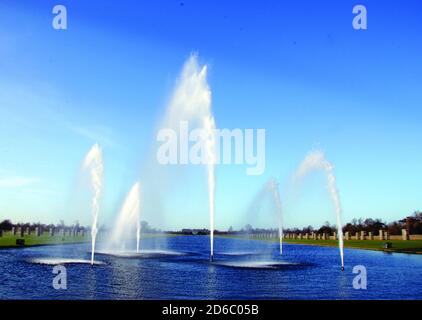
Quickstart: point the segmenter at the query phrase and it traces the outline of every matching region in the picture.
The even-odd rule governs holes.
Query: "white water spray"
[[[103,166],[102,153],[100,148],[98,144],[95,144],[90,150],[86,156],[83,163],[83,167],[85,170],[89,170],[90,174],[91,185],[93,190],[92,205],[92,217],[91,240],[91,265],[95,264],[94,263],[94,258],[95,250],[96,238],[98,231],[99,204],[99,200],[101,195],[103,172]]]
[[[336,179],[334,173],[334,166],[330,162],[326,160],[323,152],[319,151],[315,151],[308,154],[297,170],[295,177],[298,178],[302,178],[312,171],[315,170],[324,170],[327,176],[328,184],[328,189],[335,209],[336,215],[336,220],[338,232],[339,250],[340,252],[342,269],[344,269],[344,252],[343,233],[342,214],[342,210],[339,193],[336,183]]]
[[[214,244],[215,198],[215,190],[216,186],[215,175],[216,153],[215,128],[216,128],[215,121],[211,109],[211,92],[207,80],[207,65],[199,66],[197,56],[192,54],[185,64],[182,72],[167,110],[164,126],[179,130],[181,121],[190,121],[197,125],[199,129],[203,129],[207,135],[202,138],[205,146],[208,181],[208,188],[210,227],[210,259],[213,260]],[[189,141],[180,141],[180,145],[188,145]],[[180,154],[181,157],[188,156]]]
[[[137,241],[136,248],[136,252],[139,253],[140,251],[140,245],[141,229],[141,225],[139,220],[138,218],[137,226],[136,237]]]
[[[138,253],[140,250],[140,238],[141,234],[140,229],[140,183],[138,182],[133,185],[122,206],[117,219],[111,239],[111,244],[114,246],[122,246],[127,237],[130,235],[131,229],[133,232],[133,226],[136,226],[136,249]]]
[[[204,119],[204,127],[207,132],[206,145],[208,164],[207,163],[208,175],[208,181],[209,203],[210,229],[210,260],[213,261],[214,246],[215,210],[215,165],[216,161],[215,136],[214,134],[215,130],[215,122],[213,117],[210,115]]]
[[[281,199],[279,191],[279,185],[277,181],[275,180],[270,180],[268,184],[268,187],[273,196],[273,200],[275,204],[276,210],[279,226],[279,235],[280,255],[284,254],[283,253],[283,216]]]

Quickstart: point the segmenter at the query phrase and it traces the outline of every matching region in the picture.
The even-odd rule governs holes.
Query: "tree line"
[[[374,219],[370,218],[364,219],[354,219],[343,226],[343,233],[348,232],[352,234],[358,233],[362,231],[370,232],[374,235],[378,235],[379,230],[388,231],[390,235],[401,235],[402,229],[406,229],[411,234],[422,234],[422,211],[415,211],[412,215],[400,220],[387,223],[380,219]],[[58,228],[87,229],[90,227],[84,227],[80,226],[77,220],[73,225],[67,226],[61,220],[59,224],[21,223],[13,224],[12,221],[7,219],[0,222],[0,230],[9,231],[14,227],[18,227],[34,229],[37,227],[46,230],[50,228]],[[310,233],[314,232],[332,234],[337,231],[337,227],[327,222],[317,229],[312,226],[308,226],[302,229],[296,228],[288,228],[282,230],[286,233]],[[278,228],[254,228],[249,223],[236,232],[231,226],[227,232],[215,230],[216,233],[226,234],[249,233],[274,233],[278,232]],[[150,227],[147,221],[141,221],[141,228],[142,232],[151,233],[159,233],[161,230]],[[209,230],[203,229],[203,234],[209,234]],[[102,229],[108,229],[103,226]]]
[[[411,234],[422,234],[422,211],[415,211],[412,215],[400,220],[395,221],[388,223],[380,219],[374,219],[370,218],[364,219],[354,219],[343,226],[343,233],[348,232],[352,234],[358,233],[364,231],[367,233],[372,232],[373,235],[378,235],[380,230],[388,231],[390,235],[401,235],[402,229],[406,229]],[[301,229],[297,228],[289,228],[283,229],[283,232],[288,233],[302,233],[302,234],[315,232],[318,233],[323,233],[332,234],[337,231],[337,227],[335,225],[331,225],[329,222],[325,222],[325,224],[318,228],[314,228],[313,226],[308,226]],[[240,231],[234,231],[231,226],[228,232],[231,233],[255,233],[278,232],[277,228],[271,228],[267,229],[263,228],[253,228],[250,224],[246,224]]]

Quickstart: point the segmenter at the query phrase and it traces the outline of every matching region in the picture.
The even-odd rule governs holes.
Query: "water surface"
[[[36,247],[20,249],[6,249],[0,251],[0,299],[422,299],[422,256],[351,249],[345,249],[345,272],[341,272],[338,248],[296,245],[286,245],[282,259],[279,255],[278,244],[264,241],[215,238],[215,262],[209,263],[209,238],[204,236],[181,236],[158,239],[146,239],[141,242],[141,247],[150,250],[145,256],[137,257],[103,255],[96,255],[96,260],[104,263],[93,267],[88,264],[67,264],[67,290],[55,290],[51,284],[56,274],[52,274],[53,265],[33,263],[34,259],[54,258],[86,260],[90,259],[90,244]],[[351,270],[357,265],[366,266],[368,279],[367,290],[357,290],[353,288],[353,280],[355,276]],[[179,254],[153,254],[153,250],[163,250]]]

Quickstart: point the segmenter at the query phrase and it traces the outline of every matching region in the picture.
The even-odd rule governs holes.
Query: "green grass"
[[[422,254],[422,240],[409,240],[411,241],[393,240],[384,241],[378,240],[344,240],[344,247],[348,248],[352,248],[372,250],[380,250],[392,252],[397,252],[418,253]],[[323,246],[338,246],[338,240],[310,240],[288,239],[283,240],[287,243],[298,244],[316,245]],[[392,244],[392,249],[384,249],[384,245],[387,241]]]
[[[392,243],[392,249],[383,249],[385,241],[375,240],[348,240],[343,242],[346,248],[351,248],[373,250],[379,250],[389,252],[396,252],[422,254],[422,240],[413,240],[409,241],[395,240],[389,240],[388,242]],[[90,235],[83,236],[66,236],[62,237],[57,235],[52,237],[47,233],[45,233],[38,237],[34,235],[26,235],[22,238],[25,239],[25,246],[51,245],[56,244],[65,244],[89,242],[90,240]],[[329,240],[283,239],[284,243],[303,245],[332,246],[338,246],[338,241],[334,240]],[[5,232],[1,238],[0,236],[0,248],[5,248],[16,247],[16,239],[21,238],[16,235],[13,235],[9,232]],[[254,240],[271,241],[278,242],[278,238],[262,239],[250,238]],[[243,239],[250,239],[239,236],[223,236],[226,237],[231,237]],[[154,236],[164,236],[161,234],[159,235],[146,235],[142,238]],[[98,241],[101,241],[101,237],[99,237]],[[168,237],[172,235],[164,235]]]
[[[79,243],[91,241],[89,236],[84,237],[79,235],[74,237],[69,235],[62,237],[57,235],[55,236],[51,236],[47,233],[45,233],[40,236],[30,235],[26,235],[22,238],[25,240],[25,246],[49,245],[54,244],[62,244]],[[17,235],[12,235],[11,232],[5,232],[0,239],[0,248],[16,247],[16,239],[21,239],[21,237]]]
[[[91,241],[90,233],[83,237],[79,235],[74,237],[67,235],[63,237],[58,235],[51,236],[46,232],[40,236],[30,235],[26,235],[22,238],[25,240],[25,247],[33,246],[50,245],[70,244],[77,243],[82,243]],[[1,238],[0,236],[0,248],[11,248],[16,247],[16,239],[22,239],[18,235],[14,235],[10,232],[5,232]],[[177,235],[165,234],[147,234],[142,236],[142,238],[147,238],[164,236],[168,237]],[[97,241],[100,242],[103,240],[100,234],[97,238]]]
[[[411,240],[407,241],[397,240],[390,240],[386,241],[376,240],[344,240],[344,248],[352,248],[370,250],[378,250],[388,252],[398,252],[405,253],[422,254],[422,240]],[[338,240],[325,240],[287,239],[283,239],[283,243],[303,245],[330,246],[338,246]],[[271,241],[277,242],[280,240],[276,238],[264,239],[250,238],[254,240]],[[392,249],[384,249],[384,245],[387,241],[392,244]],[[233,236],[234,237],[242,238],[243,237]]]

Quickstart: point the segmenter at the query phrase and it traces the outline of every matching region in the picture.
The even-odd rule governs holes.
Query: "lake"
[[[220,238],[215,238],[215,258],[212,264],[209,260],[209,238],[205,236],[177,236],[164,238],[145,238],[140,247],[151,250],[140,256],[96,254],[95,260],[104,263],[92,267],[88,264],[66,264],[67,290],[57,290],[53,288],[52,283],[55,276],[52,265],[41,264],[39,259],[63,258],[90,259],[90,244],[33,247],[20,249],[8,249],[0,250],[0,299],[422,299],[422,256],[351,249],[345,249],[345,272],[341,271],[338,248],[297,245],[285,245],[282,258],[278,255],[279,249],[277,243],[263,241]],[[365,266],[367,273],[367,290],[353,288],[353,279],[358,275],[353,273],[353,267],[358,265]]]

